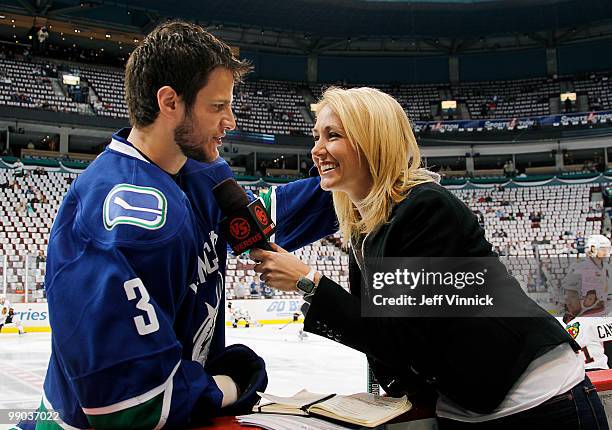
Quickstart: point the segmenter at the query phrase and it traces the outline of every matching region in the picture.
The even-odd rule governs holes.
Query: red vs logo
[[[262,225],[267,225],[268,223],[268,218],[266,213],[265,210],[258,206],[256,206],[255,209],[255,213],[258,220]]]
[[[250,226],[248,222],[243,218],[236,218],[231,221],[229,228],[230,234],[236,239],[241,240],[247,237],[250,233]]]

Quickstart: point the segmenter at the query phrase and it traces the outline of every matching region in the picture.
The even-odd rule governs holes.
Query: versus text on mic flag
[[[260,199],[249,202],[245,192],[234,179],[230,178],[215,186],[213,190],[216,200],[225,216],[220,223],[221,230],[236,256],[252,248],[259,248],[267,250],[272,250],[267,240],[274,232],[275,226]]]

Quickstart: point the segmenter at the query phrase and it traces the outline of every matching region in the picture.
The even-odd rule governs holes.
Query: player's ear
[[[161,116],[172,121],[180,121],[183,116],[183,104],[180,98],[172,87],[168,86],[162,86],[157,92],[157,99],[160,115]]]

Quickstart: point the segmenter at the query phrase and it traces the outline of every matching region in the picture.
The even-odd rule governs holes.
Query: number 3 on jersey
[[[140,278],[135,278],[125,282],[124,287],[128,300],[131,301],[137,299],[136,290],[137,288],[139,290],[141,298],[136,304],[136,308],[146,312],[149,321],[148,325],[145,321],[144,317],[141,315],[133,318],[138,332],[141,335],[147,335],[156,332],[160,326],[154,308],[150,302],[149,304],[150,297],[143,283]]]

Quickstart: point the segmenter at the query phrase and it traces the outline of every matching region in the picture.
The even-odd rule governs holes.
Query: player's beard
[[[185,117],[182,122],[174,131],[174,140],[186,157],[202,162],[211,162],[210,158],[205,151],[206,146],[208,143],[205,139],[200,137],[196,134],[193,120],[190,112],[185,115]]]

